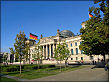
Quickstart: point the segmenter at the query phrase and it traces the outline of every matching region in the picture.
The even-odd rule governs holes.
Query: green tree
[[[24,58],[26,61],[29,60],[29,65],[30,63],[30,43],[26,43],[25,45],[24,54]]]
[[[93,7],[89,8],[89,13],[93,13],[94,14],[93,17],[85,22],[86,23],[85,27],[87,28],[81,28],[80,31],[81,35],[81,39],[83,40],[81,45],[79,46],[80,50],[81,50],[85,51],[82,53],[89,55],[93,55],[91,54],[97,55],[101,55],[99,54],[103,55],[104,59],[105,62],[105,55],[109,54],[109,45],[108,47],[109,43],[109,15],[108,17],[109,13],[109,11],[108,13],[109,9],[108,5],[109,1],[107,0],[94,0],[94,2],[95,4],[100,2],[100,7],[97,8]],[[103,12],[103,17],[102,17],[100,12]]]
[[[13,48],[9,48],[12,55],[15,55],[15,50]],[[12,62],[13,64],[13,59]]]
[[[60,61],[60,71],[62,71],[61,68],[61,61],[65,60],[66,62],[69,56],[70,58],[69,50],[66,43],[64,41],[61,45],[60,42],[57,46],[56,50],[55,51],[55,59]],[[66,65],[65,64],[65,66],[66,66]]]
[[[20,33],[16,35],[15,43],[14,44],[15,50],[15,54],[19,57],[20,63],[20,75],[21,73],[21,63],[23,56],[24,58],[25,52],[25,42],[27,39],[25,34],[23,30],[23,32],[20,31]]]
[[[3,62],[6,63],[7,63],[8,54],[7,56],[8,53],[5,53],[7,54],[3,55]]]
[[[38,61],[38,70],[41,62],[42,62],[43,54],[43,49],[41,45],[40,47],[40,40],[37,44],[37,46],[35,48],[35,53],[33,57],[34,59]]]

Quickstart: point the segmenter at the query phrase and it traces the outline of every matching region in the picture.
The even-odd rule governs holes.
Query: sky
[[[15,39],[17,34],[19,34],[20,30],[26,34],[26,38],[27,36],[29,39],[29,33],[32,33],[38,36],[38,39],[40,39],[40,36],[42,33],[43,37],[54,36],[56,35],[58,29],[59,29],[61,33],[62,30],[68,30],[72,31],[76,36],[77,32],[79,35],[80,31],[79,33],[80,28],[82,28],[81,24],[84,20],[85,21],[89,19],[88,10],[90,9],[88,8],[93,6],[97,7],[99,6],[92,1],[1,1],[1,52],[9,52],[9,48],[14,48]]]

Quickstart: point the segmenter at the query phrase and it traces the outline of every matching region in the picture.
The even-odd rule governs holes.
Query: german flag
[[[89,17],[93,17],[93,15],[89,13]]]
[[[38,40],[38,36],[35,35],[31,33],[30,34],[29,38],[31,39]]]

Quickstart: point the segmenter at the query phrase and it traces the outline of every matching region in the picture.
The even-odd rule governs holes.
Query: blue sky
[[[55,36],[57,32],[57,29],[61,30],[59,31],[65,30],[69,30],[73,32],[75,35],[80,32],[79,31],[82,26],[81,25],[82,22],[87,20],[89,19],[88,12],[89,7],[95,6],[99,6],[93,3],[93,1],[1,1],[1,52],[9,52],[9,47],[13,47],[14,49],[14,45],[16,36],[19,32],[24,30],[24,32],[29,39],[29,33],[32,33],[38,36],[39,39],[41,34],[44,36],[42,37]]]

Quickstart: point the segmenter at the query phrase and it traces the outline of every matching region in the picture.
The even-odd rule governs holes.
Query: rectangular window
[[[78,60],[78,57],[76,57],[76,60]]]
[[[90,56],[90,60],[93,60],[93,56]]]
[[[71,46],[72,48],[72,44],[71,42]]]
[[[78,48],[76,48],[76,55],[78,55]]]
[[[71,49],[71,53],[73,56],[73,49]]]
[[[77,46],[77,42],[75,42],[75,46]]]
[[[81,60],[83,60],[83,57],[81,57]]]

